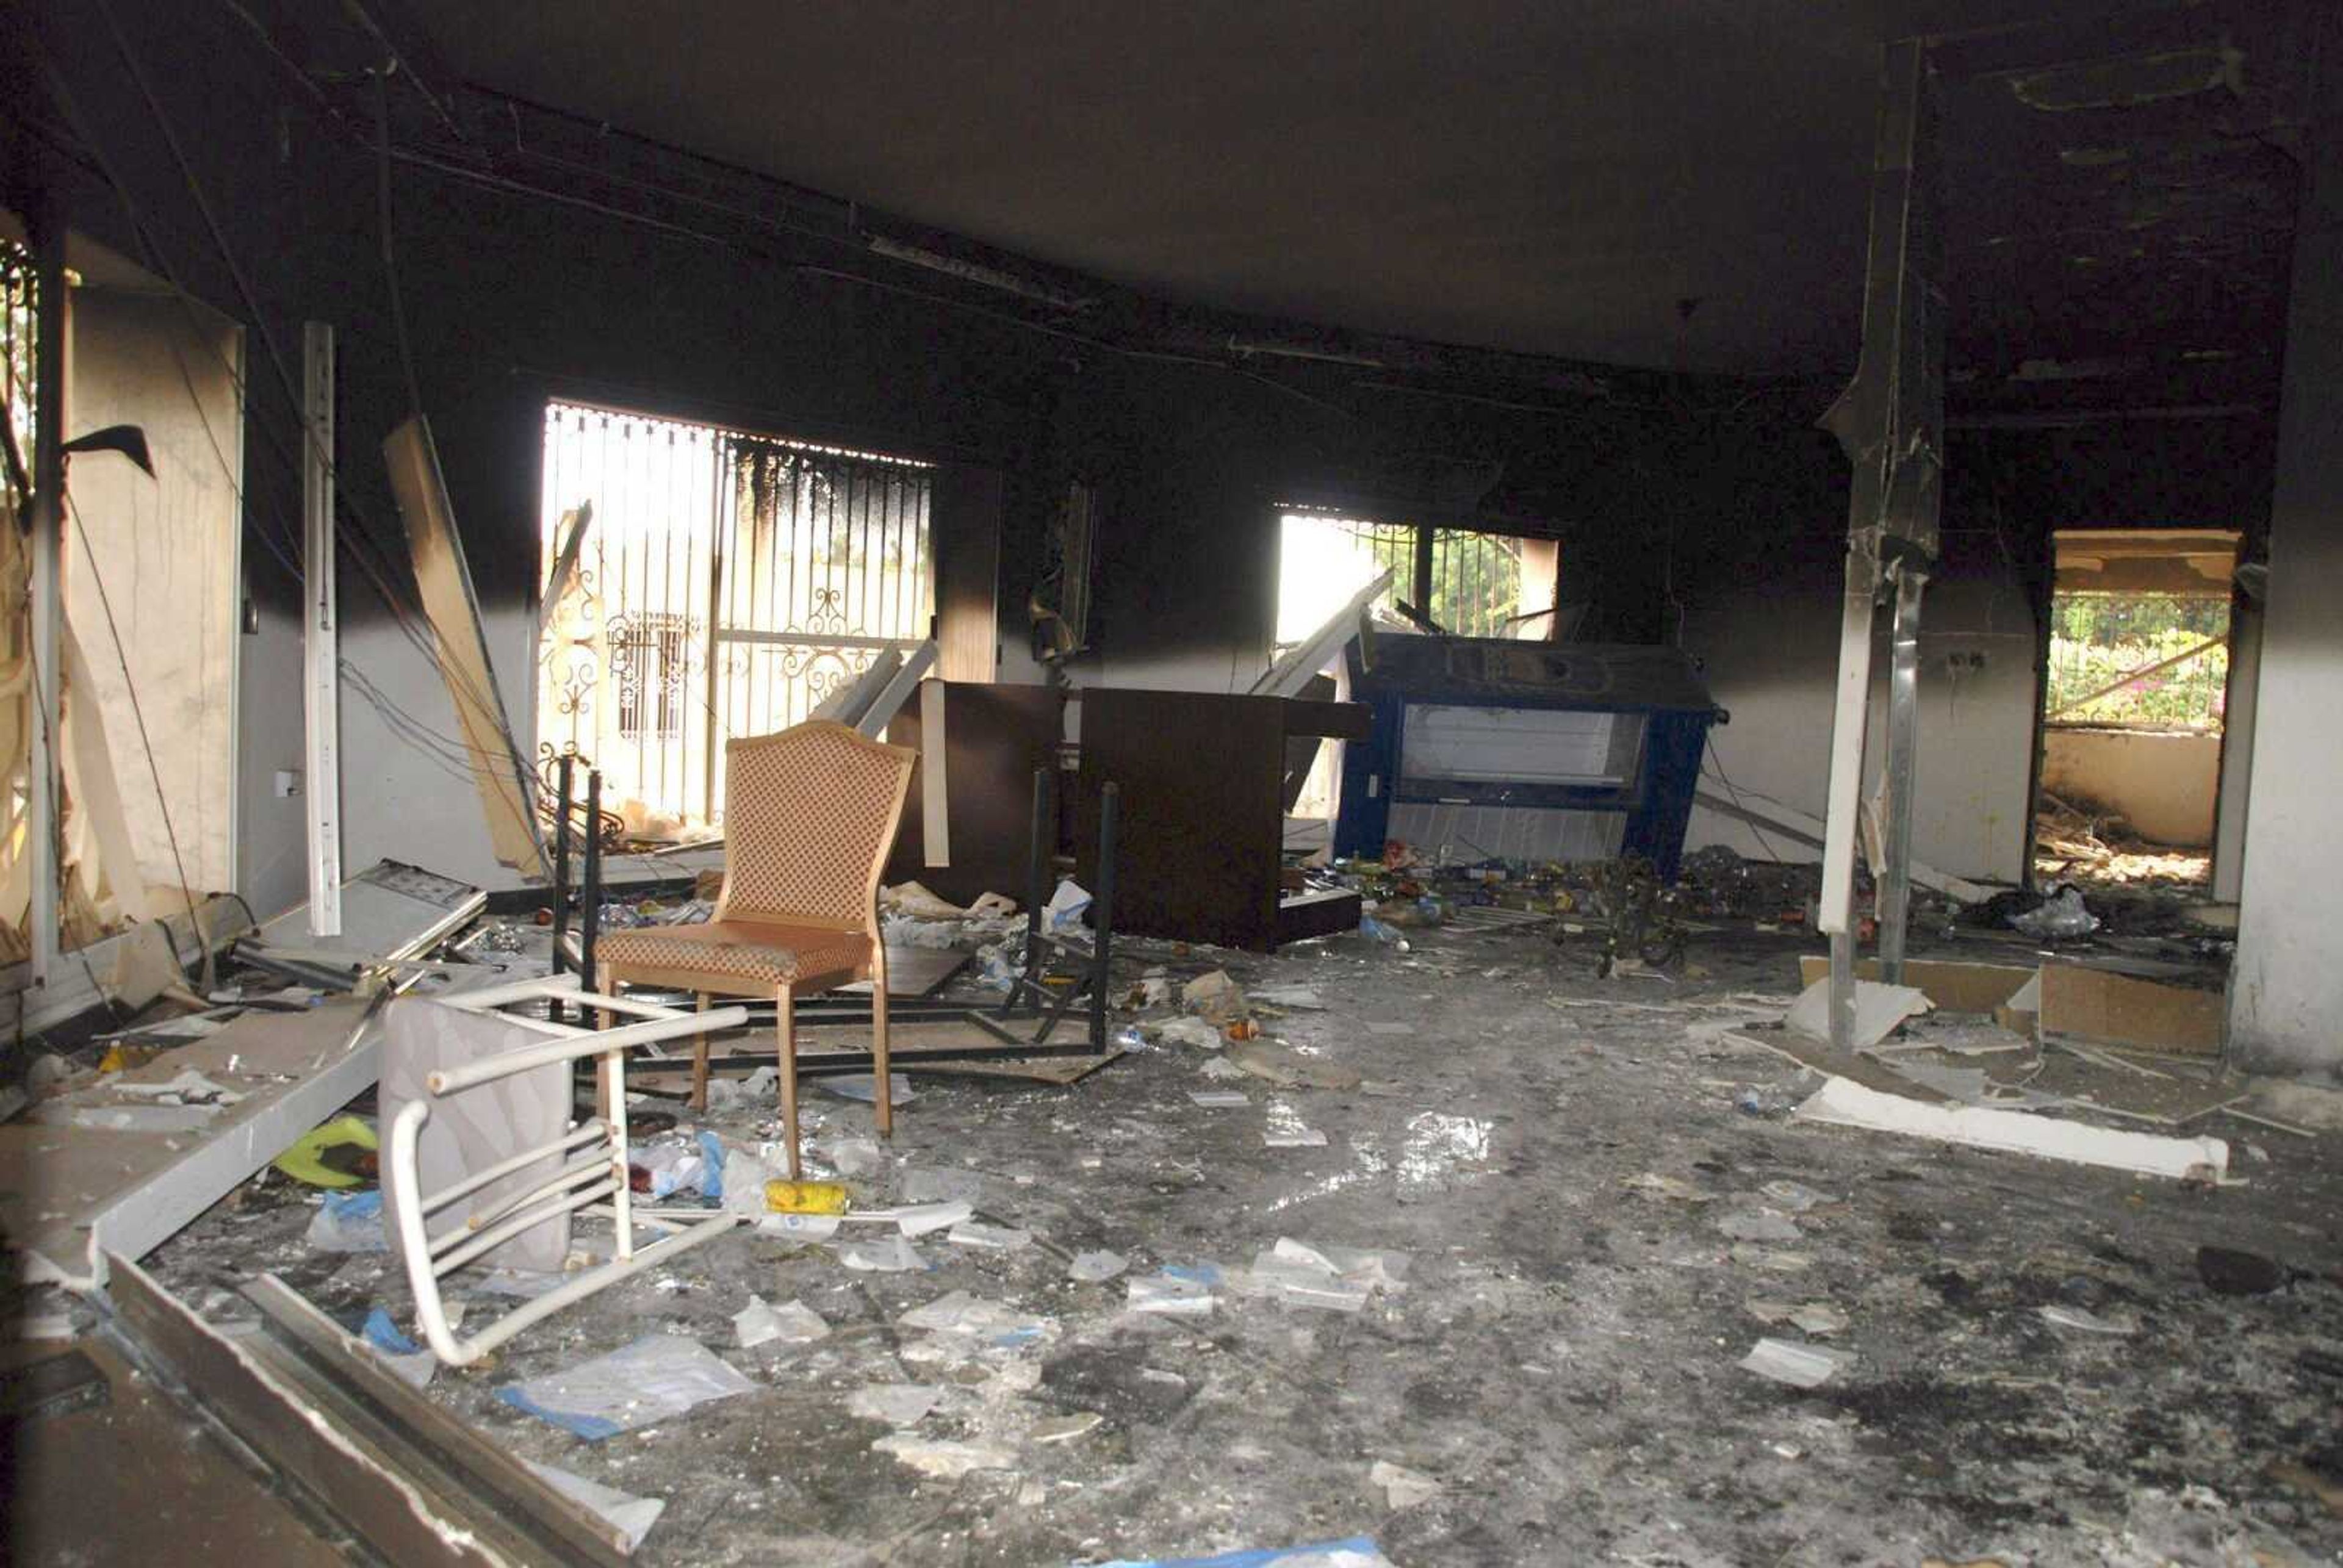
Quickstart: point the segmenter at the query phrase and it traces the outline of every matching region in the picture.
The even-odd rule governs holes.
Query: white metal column
[[[63,449],[70,311],[65,283],[66,228],[56,200],[41,201],[32,236],[35,278],[35,410],[34,481],[29,545],[30,637],[35,703],[31,729],[26,846],[30,873],[31,971],[35,988],[47,987],[60,951],[59,904],[61,807],[60,668],[63,613],[60,578],[65,459]]]
[[[335,338],[331,324],[313,321],[305,324],[304,555],[305,778],[309,930],[316,937],[337,936],[341,930],[340,778],[338,756],[338,656],[335,536]]]

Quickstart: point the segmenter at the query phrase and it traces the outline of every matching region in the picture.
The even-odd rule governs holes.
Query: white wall
[[[1920,648],[1918,780],[1914,831],[1915,856],[1944,871],[1980,880],[2016,881],[2022,878],[2036,686],[2035,618],[2015,575],[2004,569],[1989,577],[1932,581],[1924,600]],[[1704,662],[1713,697],[1732,714],[1730,724],[1711,729],[1715,750],[1703,788],[1720,791],[1716,767],[1742,792],[1763,795],[1815,817],[1824,815],[1841,598],[1835,586],[1773,587],[1758,581],[1730,594],[1712,591],[1686,613],[1684,646]],[[1686,842],[1690,849],[1720,842],[1751,857],[1814,860],[1819,853],[1696,806]],[[1884,613],[1875,664],[1882,672],[1867,747],[1867,765],[1875,779],[1884,738],[1887,656]]]
[[[2297,237],[2270,531],[2269,569],[2245,845],[2237,959],[2231,990],[2230,1030],[2232,1052],[2250,1065],[2343,1070],[2343,832],[2338,832],[2337,788],[2343,776],[2343,729],[2336,713],[2343,694],[2343,107],[2330,81],[2312,133]]]
[[[2086,809],[2095,807],[2120,814],[2128,830],[2151,842],[2173,847],[2205,848],[2212,843],[2215,803],[2221,763],[2222,739],[2218,734],[2190,734],[2100,729],[2055,728],[2046,732],[2042,786],[2046,791]]]

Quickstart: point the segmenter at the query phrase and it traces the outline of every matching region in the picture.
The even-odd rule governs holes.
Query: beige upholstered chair
[[[795,998],[868,979],[872,984],[874,1107],[880,1134],[891,1133],[885,954],[877,912],[877,890],[904,808],[917,752],[866,739],[844,725],[815,719],[774,735],[729,741],[727,747],[726,877],[712,920],[705,924],[640,928],[608,934],[598,946],[596,990],[627,982],[692,990],[704,1007],[709,995],[775,997],[779,1089],[792,1178],[800,1173],[792,1010]],[[706,1108],[709,1042],[703,1034],[695,1042],[692,1104]]]

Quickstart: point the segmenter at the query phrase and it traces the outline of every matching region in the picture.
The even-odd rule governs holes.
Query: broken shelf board
[[[380,1029],[371,1021],[353,1045],[350,1035],[366,1015],[367,1001],[348,999],[302,1012],[249,1011],[216,1032],[122,1075],[125,1081],[166,1081],[184,1070],[196,1070],[246,1096],[198,1131],[149,1133],[47,1125],[19,1120],[0,1127],[0,1226],[16,1245],[67,1279],[100,1282],[101,1251],[138,1259],[169,1238],[377,1080]]]
[[[2223,1050],[2226,1002],[2221,991],[2169,985],[2097,968],[2053,962],[2042,965],[2038,1025],[2043,1037],[2179,1055],[2217,1057]]]
[[[1795,1110],[1797,1120],[1906,1135],[1929,1140],[2176,1179],[2225,1176],[2227,1165],[2227,1144],[2212,1137],[2174,1137],[2111,1130],[2039,1114],[1975,1107],[1925,1104],[1916,1098],[1875,1091],[1844,1077],[1834,1077]]]

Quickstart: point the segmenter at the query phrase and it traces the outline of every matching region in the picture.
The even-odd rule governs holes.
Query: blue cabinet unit
[[[1370,738],[1346,747],[1335,835],[1338,856],[1376,856],[1392,838],[1445,860],[1588,861],[1640,854],[1669,882],[1675,878],[1710,724],[1725,721],[1690,658],[1673,648],[1378,634],[1370,668],[1362,668],[1359,644],[1349,650],[1351,698],[1373,708]]]

